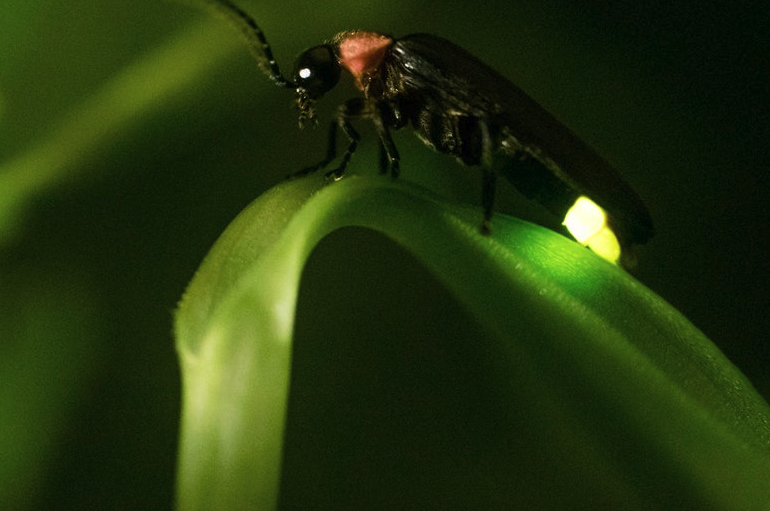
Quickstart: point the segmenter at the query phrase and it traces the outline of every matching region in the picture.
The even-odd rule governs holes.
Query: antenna
[[[271,80],[281,87],[290,88],[296,88],[296,85],[283,76],[277,63],[274,58],[271,48],[262,30],[249,15],[228,0],[200,0],[192,3],[200,3],[204,5],[215,15],[228,21],[241,32],[242,37],[253,55],[257,61],[260,68]]]

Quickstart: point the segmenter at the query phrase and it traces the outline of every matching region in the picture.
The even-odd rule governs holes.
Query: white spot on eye
[[[312,71],[308,68],[303,68],[298,71],[299,78],[306,79],[308,78],[312,75]]]

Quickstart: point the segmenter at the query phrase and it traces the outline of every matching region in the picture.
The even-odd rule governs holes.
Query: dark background
[[[78,175],[20,204],[15,232],[2,233],[0,252],[0,409],[5,457],[0,464],[7,509],[161,509],[171,507],[179,406],[179,377],[171,333],[173,308],[202,258],[222,230],[243,207],[286,174],[316,160],[324,151],[324,130],[297,131],[290,93],[271,87],[244,51],[236,51],[163,107],[129,127],[86,160]],[[646,201],[658,232],[642,253],[636,277],[678,309],[718,345],[766,397],[770,396],[768,329],[767,201],[770,77],[767,5],[760,2],[641,2],[548,0],[351,2],[285,0],[241,3],[262,25],[287,73],[294,55],[344,29],[365,28],[401,35],[422,30],[452,39],[513,80],[618,167]],[[58,5],[40,1],[10,0],[0,10],[0,162],[27,151],[114,74],[204,15],[179,4],[144,1],[103,3],[77,0]],[[335,337],[346,312],[357,318],[341,335],[390,342],[393,338],[440,339],[449,328],[469,337],[479,328],[408,255],[378,235],[350,228],[327,239],[310,261],[299,306],[297,357],[307,362],[303,338]],[[403,157],[402,175],[457,200],[476,202],[479,175],[425,149],[406,131],[395,138]],[[544,223],[548,220],[503,184],[498,210]],[[356,172],[373,172],[376,155],[370,137],[353,163]],[[325,115],[352,90],[343,86],[327,101]]]

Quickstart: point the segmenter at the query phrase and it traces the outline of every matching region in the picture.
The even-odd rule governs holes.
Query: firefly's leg
[[[389,159],[390,159],[384,144],[380,141],[379,148],[379,164],[378,168],[380,174],[384,174],[388,172],[389,163]]]
[[[368,104],[364,98],[354,98],[345,102],[339,107],[337,115],[336,124],[346,135],[349,142],[338,167],[326,172],[325,177],[337,180],[342,178],[351,158],[357,147],[360,137],[358,133],[353,127],[350,120],[360,118],[368,115]],[[328,147],[336,153],[336,139],[335,146]]]
[[[483,173],[482,180],[482,195],[483,219],[480,229],[481,233],[486,235],[490,234],[490,225],[495,197],[496,185],[496,174],[493,168],[485,166],[482,169]]]
[[[339,165],[335,168],[326,172],[325,177],[337,180],[342,178],[345,170],[357,146],[360,136],[353,127],[350,120],[366,116],[370,113],[364,98],[355,98],[345,102],[339,107],[336,120],[330,123],[328,135],[327,152],[325,158],[316,164],[307,167],[291,175],[292,177],[305,175],[326,167],[337,157],[337,130],[341,129],[346,135],[349,143]]]
[[[397,178],[400,172],[400,156],[390,134],[390,130],[386,124],[386,117],[391,120],[395,118],[395,114],[391,106],[383,102],[378,105],[377,111],[372,112],[372,120],[381,142],[380,169],[380,173],[385,173],[389,164],[392,178]]]
[[[492,142],[488,127],[484,119],[479,119],[478,123],[478,127],[481,137],[481,150],[482,180],[482,195],[483,219],[480,229],[481,233],[485,235],[490,234],[490,223],[492,215],[496,192],[496,172],[492,165]]]
[[[327,150],[326,157],[321,161],[313,165],[304,168],[289,175],[289,178],[300,177],[307,175],[327,166],[336,156],[336,144],[338,124],[336,120],[330,124],[327,139]]]

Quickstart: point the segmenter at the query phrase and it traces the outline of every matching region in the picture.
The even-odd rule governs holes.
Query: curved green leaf
[[[232,223],[208,255],[185,294],[176,317],[177,344],[183,372],[183,412],[177,493],[179,509],[274,509],[277,499],[290,366],[292,330],[300,275],[311,250],[325,235],[341,227],[355,225],[376,229],[402,245],[443,282],[494,337],[502,371],[495,376],[511,400],[520,400],[518,422],[552,440],[535,450],[550,464],[572,457],[560,474],[574,481],[557,481],[556,486],[580,485],[567,502],[547,498],[556,483],[545,480],[539,491],[555,507],[590,505],[590,495],[618,491],[629,509],[766,509],[770,499],[770,409],[745,378],[689,321],[625,272],[554,232],[500,214],[494,218],[492,237],[478,234],[479,210],[447,204],[411,184],[379,177],[350,176],[327,187],[320,175],[281,184],[255,201]]]

